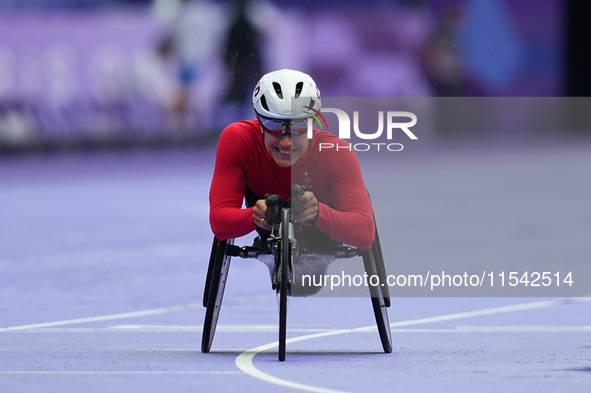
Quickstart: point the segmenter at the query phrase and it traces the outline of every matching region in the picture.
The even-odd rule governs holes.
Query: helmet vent
[[[315,108],[314,107],[316,103],[313,99],[310,99],[309,109]]]
[[[262,95],[260,100],[261,102],[262,107],[267,111],[269,111],[269,107],[267,103],[267,101],[265,95]]]
[[[299,82],[296,84],[295,93],[295,98],[299,98],[300,95],[302,91],[303,87],[303,82]]]
[[[279,83],[275,82],[273,82],[273,86],[275,90],[276,93],[280,99],[283,99],[283,96],[281,86]]]

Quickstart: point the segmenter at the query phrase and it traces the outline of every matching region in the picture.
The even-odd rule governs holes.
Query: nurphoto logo
[[[319,111],[309,108],[312,112],[307,112],[313,117],[308,120],[307,131],[307,135],[309,139],[313,138],[313,128],[314,120],[318,122],[321,128],[324,129],[323,125],[328,128],[327,122],[322,113],[331,113],[337,115],[338,125],[338,135],[340,139],[347,140],[351,139],[351,127],[356,138],[374,142],[368,143],[351,143],[347,146],[337,145],[330,143],[319,143],[319,151],[332,149],[341,150],[369,151],[372,150],[402,151],[404,147],[401,142],[393,142],[394,136],[404,135],[411,140],[417,140],[418,138],[410,129],[417,124],[417,117],[414,113],[406,111],[377,111],[378,123],[377,130],[361,130],[359,125],[360,121],[359,111],[353,111],[353,120],[351,123],[351,118],[344,110],[335,108],[323,108]],[[386,142],[379,142],[385,138]]]

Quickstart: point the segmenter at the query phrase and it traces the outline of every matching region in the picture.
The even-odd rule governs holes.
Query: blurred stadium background
[[[585,2],[554,0],[319,0],[299,1],[279,0],[187,0],[0,0],[0,154],[122,147],[195,146],[214,141],[225,124],[250,115],[248,95],[260,73],[283,67],[302,69],[315,77],[325,97],[430,97],[439,96],[550,97],[591,95],[586,39],[589,35]]]

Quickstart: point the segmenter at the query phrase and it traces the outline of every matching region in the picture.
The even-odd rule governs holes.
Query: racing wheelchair
[[[297,239],[298,226],[306,224],[293,224],[290,220],[290,214],[302,211],[301,196],[304,191],[302,187],[296,185],[292,188],[290,200],[284,205],[279,195],[273,194],[266,196],[268,210],[266,220],[273,228],[266,241],[256,238],[253,246],[236,246],[233,239],[221,241],[214,237],[205,284],[203,299],[203,305],[206,309],[202,336],[201,349],[204,353],[209,352],[212,344],[222,303],[231,257],[258,258],[265,254],[271,257],[270,271],[272,287],[276,292],[279,299],[279,324],[278,361],[285,361],[286,352],[287,312],[288,299],[293,293],[298,257],[312,252],[307,249],[300,249]],[[362,256],[365,270],[368,277],[377,276],[379,283],[386,283],[386,274],[380,242],[376,226],[375,239],[369,250],[362,250],[339,243],[333,244],[320,250],[313,250],[314,255],[330,256],[329,262],[336,259]],[[387,309],[391,303],[387,285],[368,285],[379,336],[385,353],[392,353],[392,341]]]

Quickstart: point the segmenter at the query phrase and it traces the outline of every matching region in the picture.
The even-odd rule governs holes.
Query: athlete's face
[[[308,146],[308,139],[306,133],[298,135],[286,134],[282,136],[278,136],[264,131],[264,144],[274,160],[280,167],[290,167],[296,163],[301,158]]]

